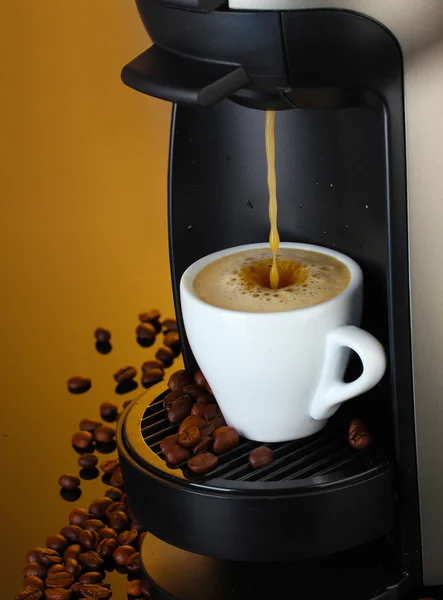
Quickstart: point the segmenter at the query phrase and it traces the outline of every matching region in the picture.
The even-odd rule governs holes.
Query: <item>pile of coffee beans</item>
[[[168,386],[170,391],[162,400],[170,424],[178,426],[177,433],[169,435],[160,442],[160,449],[165,460],[172,467],[186,467],[195,474],[207,474],[217,466],[219,456],[234,450],[239,444],[241,438],[235,429],[226,425],[223,415],[202,372],[198,371],[194,377],[187,370],[178,370],[169,377]],[[354,419],[349,427],[348,441],[353,448],[360,450],[370,447],[374,442],[374,436],[360,419]],[[248,458],[251,468],[255,470],[265,467],[274,461],[274,451],[265,446],[260,446],[251,451]]]
[[[127,589],[128,595],[135,598],[150,598],[149,583],[141,577],[140,547],[146,534],[135,518],[128,504],[121,477],[117,479],[119,486],[106,489],[104,496],[93,501],[88,508],[74,508],[68,516],[69,524],[61,528],[60,532],[47,537],[45,547],[36,547],[29,550],[26,556],[27,563],[23,570],[24,575],[23,590],[16,595],[15,600],[73,600],[77,598],[89,598],[95,600],[106,600],[112,596],[110,585],[105,582],[106,573],[116,568],[127,575],[130,580]],[[101,465],[103,469],[115,473],[120,470],[117,461],[107,461]]]
[[[218,457],[235,449],[240,444],[240,437],[237,431],[232,427],[227,426],[223,416],[210,387],[201,371],[196,372],[195,376],[185,370],[178,370],[170,376],[168,382],[169,392],[163,399],[163,404],[170,424],[178,426],[177,433],[169,435],[160,442],[160,449],[167,463],[172,466],[186,467],[195,474],[206,474],[215,468],[218,463]],[[249,457],[250,466],[255,469],[262,467],[272,462],[274,458],[272,450],[266,447],[261,447],[252,451]]]

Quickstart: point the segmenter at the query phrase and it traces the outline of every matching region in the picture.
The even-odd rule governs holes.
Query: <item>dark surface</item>
[[[397,571],[391,545],[385,541],[374,543],[369,554],[365,550],[357,549],[350,553],[339,555],[330,560],[313,565],[309,562],[272,564],[230,563],[189,553],[169,546],[148,533],[141,549],[142,562],[155,586],[152,593],[154,600],[255,600],[260,597],[275,600],[292,600],[297,597],[315,600],[333,599],[348,600],[392,600],[405,597],[403,585],[407,586],[407,577]],[[396,586],[386,591],[392,584]]]

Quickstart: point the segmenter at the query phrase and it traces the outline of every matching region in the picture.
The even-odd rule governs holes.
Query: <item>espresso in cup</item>
[[[277,265],[279,276],[279,288],[271,289],[270,277],[273,259],[271,251],[265,248],[250,250],[229,254],[205,266],[196,276],[193,284],[196,295],[205,302],[217,307],[230,310],[248,312],[283,312],[313,306],[331,299],[343,292],[349,285],[351,278],[350,270],[344,263],[329,255],[312,251],[293,248],[281,248],[277,256]]]
[[[272,259],[268,244],[256,244],[223,250],[198,260],[186,270],[181,279],[180,291],[182,311],[187,336],[195,358],[213,391],[228,425],[233,427],[244,437],[262,442],[279,442],[305,437],[319,431],[344,401],[364,393],[377,384],[385,372],[386,360],[382,346],[371,334],[359,328],[362,308],[363,275],[359,266],[350,257],[330,249],[306,244],[282,243],[279,249],[279,288],[270,288],[269,276]],[[355,381],[345,382],[344,376],[351,349],[358,354],[362,362],[362,373]]]

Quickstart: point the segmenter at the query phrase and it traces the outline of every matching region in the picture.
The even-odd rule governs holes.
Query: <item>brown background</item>
[[[131,91],[119,82],[120,67],[150,45],[132,0],[29,0],[3,3],[0,20],[2,88],[0,99],[0,168],[2,203],[0,244],[1,266],[1,372],[2,394],[0,407],[1,521],[2,538],[0,564],[1,598],[12,598],[20,588],[25,551],[35,545],[44,545],[46,536],[62,527],[72,506],[60,499],[57,479],[62,472],[77,472],[77,458],[69,444],[81,416],[97,417],[99,402],[115,399],[112,374],[116,368],[130,363],[138,367],[143,359],[153,356],[153,350],[138,347],[133,336],[138,312],[155,305],[170,315],[173,311],[168,268],[166,220],[166,177],[170,105]],[[115,349],[106,357],[95,352],[92,333],[98,324],[111,328]],[[83,396],[70,396],[66,390],[66,379],[75,373],[93,377],[93,389]],[[98,480],[83,483],[83,495],[76,505],[86,505],[103,492],[103,484]],[[124,598],[124,584],[115,586],[114,598]]]

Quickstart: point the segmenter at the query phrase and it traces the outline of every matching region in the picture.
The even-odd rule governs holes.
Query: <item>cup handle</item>
[[[341,326],[328,334],[326,342],[326,349],[323,368],[319,385],[310,406],[310,416],[318,421],[331,417],[338,408],[338,405],[344,401],[364,393],[376,385],[382,378],[386,369],[386,357],[383,347],[377,339],[367,332],[355,326]],[[363,366],[363,372],[357,379],[349,383],[342,381],[347,364],[347,360],[340,350],[344,348],[349,348],[355,351],[360,358]]]

